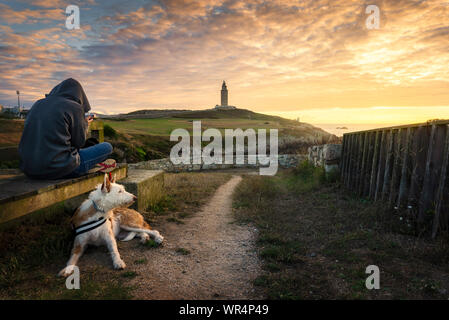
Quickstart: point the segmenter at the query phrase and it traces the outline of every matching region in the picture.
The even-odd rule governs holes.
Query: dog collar
[[[95,210],[100,212],[104,213],[106,212],[102,209],[100,209],[94,201],[95,200],[91,200],[94,208]]]
[[[88,231],[90,231],[99,227],[105,223],[106,221],[107,220],[103,217],[100,217],[98,220],[92,221],[81,225],[76,228],[75,229],[75,237],[79,235]]]

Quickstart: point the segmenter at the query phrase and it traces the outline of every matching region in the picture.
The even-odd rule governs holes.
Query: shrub
[[[135,149],[136,149],[137,154],[141,160],[146,160],[146,155],[147,155],[144,149],[140,147],[136,147]]]
[[[323,167],[315,167],[312,163],[306,160],[298,164],[298,165],[293,171],[294,175],[290,181],[290,186],[294,189],[299,192],[305,192],[310,191],[315,189],[326,182],[326,175],[325,171]]]
[[[305,160],[301,162],[300,162],[294,170],[295,175],[303,179],[308,180],[312,179],[316,174],[317,169],[310,161],[306,160]]]
[[[107,124],[105,124],[104,127],[104,135],[111,138],[116,138],[117,136],[117,134],[116,130],[109,125]]]
[[[19,160],[12,160],[8,161],[0,161],[0,169],[14,169],[19,168]]]

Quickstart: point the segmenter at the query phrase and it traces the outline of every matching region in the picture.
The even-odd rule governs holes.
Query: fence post
[[[367,160],[369,144],[369,132],[365,132],[364,134],[363,132],[364,140],[363,153],[362,160],[362,164],[360,180],[358,191],[359,195],[363,196],[364,195],[364,191],[366,175],[366,169],[368,160]]]
[[[431,180],[430,182],[431,174],[431,163],[432,159],[434,142],[435,138],[436,126],[437,125],[433,124],[431,130],[430,136],[428,142],[428,146],[423,183],[421,194],[419,201],[419,205],[418,222],[422,223],[424,220],[425,211],[429,201]]]
[[[443,158],[442,166],[440,174],[439,183],[437,192],[436,197],[436,202],[435,215],[432,228],[432,238],[435,238],[439,228],[440,222],[440,218],[443,208],[445,184],[447,177],[447,169],[449,161],[449,125],[446,125],[446,132],[444,145]]]
[[[372,167],[371,176],[370,187],[369,198],[373,199],[375,194],[375,189],[377,178],[377,174],[378,161],[380,142],[380,137],[381,131],[377,131],[376,134],[375,138],[374,153],[372,161]]]
[[[391,181],[391,168],[393,156],[394,135],[394,131],[392,128],[389,135],[387,150],[386,153],[385,168],[382,191],[381,195],[381,199],[384,200],[387,194],[387,190],[390,185]]]
[[[396,137],[396,145],[394,149],[394,157],[392,175],[390,186],[389,207],[393,207],[393,205],[398,195],[399,181],[400,175],[399,177],[401,166],[400,168],[401,160],[401,148],[404,144],[405,135],[403,138],[404,130],[398,129]]]
[[[407,128],[407,132],[406,136],[405,147],[403,151],[403,155],[401,173],[401,180],[399,190],[399,194],[397,204],[398,209],[402,207],[409,188],[409,173],[408,175],[409,168],[409,164],[410,150],[413,133],[411,128]]]
[[[377,172],[377,180],[375,190],[374,201],[377,201],[380,193],[383,180],[383,175],[382,175],[385,165],[385,159],[384,161],[385,155],[385,146],[386,134],[387,134],[386,130],[383,130],[382,133],[381,143],[379,147],[379,156]]]

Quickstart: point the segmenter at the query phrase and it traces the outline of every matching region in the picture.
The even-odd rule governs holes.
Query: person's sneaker
[[[96,164],[93,168],[89,170],[89,173],[93,173],[98,172],[108,173],[112,171],[116,168],[116,160],[112,159],[108,159],[103,162]]]

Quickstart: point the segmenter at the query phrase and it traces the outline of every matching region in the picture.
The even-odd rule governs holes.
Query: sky
[[[0,105],[17,105],[16,90],[20,90],[22,103],[28,108],[63,79],[73,77],[83,85],[94,111],[109,114],[127,112],[140,109],[207,109],[219,104],[221,84],[226,79],[229,92],[229,104],[258,112],[278,115],[311,123],[383,125],[413,123],[439,118],[449,118],[449,1],[441,0],[418,1],[410,0],[371,1],[359,0],[240,1],[226,0],[166,0],[152,1],[90,0],[86,1],[40,0],[0,1]],[[80,28],[70,30],[66,28],[67,5],[78,5],[80,12]],[[378,29],[369,27],[373,12],[366,12],[368,5],[375,5],[379,10]]]

